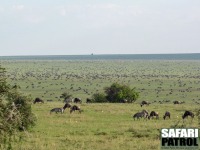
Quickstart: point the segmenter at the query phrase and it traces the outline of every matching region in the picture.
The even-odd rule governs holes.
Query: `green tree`
[[[132,88],[132,90],[129,86],[125,85],[122,85],[117,83],[113,83],[110,87],[107,87],[105,88],[106,98],[109,102],[114,103],[118,103],[122,101],[124,99],[125,99],[130,103],[135,102],[139,96],[139,93],[135,91],[135,88]]]
[[[108,102],[104,93],[96,93],[92,95],[92,102],[99,103],[103,103]]]
[[[16,86],[11,87],[6,81],[6,74],[5,69],[0,66],[0,149],[12,149],[11,144],[11,139],[17,132],[27,130],[32,126],[35,125],[36,119],[35,115],[31,112],[31,105],[32,101],[30,97],[26,96],[24,96],[20,93],[18,91]]]

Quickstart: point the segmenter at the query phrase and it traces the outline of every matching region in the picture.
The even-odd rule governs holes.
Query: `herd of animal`
[[[133,115],[134,121],[137,117],[137,119],[142,118],[146,118],[150,119],[156,117],[154,118],[159,119],[159,113],[154,111],[151,111],[150,115],[147,110],[142,110],[142,111],[137,113]],[[182,119],[184,119],[188,117],[189,116],[192,118],[194,118],[194,113],[193,113],[190,111],[186,110],[184,114],[182,115]],[[171,115],[169,111],[166,111],[163,117],[164,121],[167,117],[170,119],[170,115]],[[140,104],[141,107],[145,105],[149,105],[150,103],[147,101],[142,101]],[[177,104],[182,104],[185,102],[175,101],[172,103]]]
[[[75,105],[72,106],[69,102],[73,102],[69,100],[65,100],[65,105],[63,107],[59,108],[54,108],[50,110],[50,115],[52,112],[59,113],[57,112],[64,113],[64,110],[68,108],[70,109],[70,115],[73,112],[78,111],[80,113],[84,110],[81,110],[79,106]],[[134,120],[137,119],[144,118],[149,119],[149,120],[154,118],[159,119],[159,113],[154,111],[152,111],[151,110],[150,115],[147,110],[143,110],[140,112],[138,112],[133,115]],[[192,118],[194,118],[194,113],[193,113],[190,111],[186,110],[184,114],[182,115],[182,119],[184,119],[188,117],[189,115]],[[169,118],[169,120],[171,115],[169,111],[166,111],[164,115],[163,114],[163,119]],[[32,102],[35,104],[36,103],[44,103],[44,101],[43,100],[39,98],[34,98],[36,99]],[[73,101],[75,103],[82,103],[81,99],[79,98],[74,98]],[[141,107],[145,105],[149,105],[150,103],[147,101],[142,101],[140,104]],[[177,101],[172,102],[175,104],[181,104],[184,102]],[[89,103],[90,101],[90,99],[88,99],[87,98],[86,103]]]
[[[57,112],[64,113],[64,111],[67,107],[68,108],[70,109],[70,113],[77,111],[79,111],[80,114],[82,111],[79,106],[75,105],[72,106],[70,103],[66,102],[64,106],[60,108],[54,108],[50,110],[50,115],[52,112],[59,113]],[[33,102],[34,104],[39,103],[44,103],[44,101],[42,99],[38,98],[36,98]],[[82,102],[80,98],[75,98],[74,101],[74,103],[82,103]]]

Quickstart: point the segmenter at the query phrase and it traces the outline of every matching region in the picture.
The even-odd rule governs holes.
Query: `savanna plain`
[[[160,149],[160,130],[163,128],[178,128],[182,127],[193,128],[199,128],[199,120],[195,116],[193,120],[189,117],[183,121],[182,116],[185,110],[196,112],[200,105],[200,61],[196,60],[125,60],[40,60],[36,61],[32,60],[2,60],[1,65],[6,68],[7,74],[7,82],[12,85],[20,85],[20,91],[26,95],[31,95],[33,100],[38,97],[44,100],[44,104],[32,104],[32,110],[37,118],[37,124],[30,130],[17,136],[13,144],[14,149],[27,150],[95,150],[102,150],[151,150]],[[127,85],[139,92],[139,98],[133,103],[86,103],[86,98],[90,98],[94,93],[103,92],[105,88],[116,82]],[[66,109],[63,114],[49,113],[52,108],[64,106],[63,99],[59,97],[65,92],[69,92],[73,97],[78,97],[82,99],[82,104],[77,104],[84,111],[80,114],[77,112],[69,113],[69,109]],[[145,109],[149,112],[154,110],[159,113],[159,119],[144,119],[134,120],[132,115]],[[171,119],[164,120],[163,116],[166,111],[171,112]],[[149,101],[151,105],[141,107],[140,104],[144,100]],[[172,104],[176,100],[185,103],[177,105]]]

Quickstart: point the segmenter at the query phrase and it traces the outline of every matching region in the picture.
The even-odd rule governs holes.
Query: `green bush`
[[[93,94],[92,98],[92,102],[97,103],[103,103],[108,102],[104,93],[97,93]]]
[[[12,149],[11,144],[11,139],[18,131],[22,131],[27,130],[32,126],[35,125],[36,119],[35,115],[31,112],[31,105],[32,101],[30,97],[24,96],[20,93],[17,90],[17,86],[15,86],[11,87],[6,81],[5,74],[5,69],[0,66],[0,149]]]
[[[104,88],[105,92],[105,94],[103,93],[99,93],[93,94],[92,98],[94,102],[102,102],[119,103],[124,102],[125,99],[128,103],[130,103],[135,102],[139,96],[139,93],[135,91],[135,88],[131,89],[130,87],[126,85],[122,85],[117,83],[113,83],[110,87],[106,87]]]

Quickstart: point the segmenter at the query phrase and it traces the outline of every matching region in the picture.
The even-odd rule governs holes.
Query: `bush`
[[[99,93],[93,94],[92,98],[94,102],[105,102],[118,103],[125,102],[125,100],[129,103],[135,102],[139,96],[139,93],[135,91],[135,88],[131,89],[129,86],[125,85],[121,85],[117,83],[113,83],[110,87],[106,87],[104,88],[105,92],[105,94],[103,93]]]
[[[97,103],[103,103],[108,102],[104,93],[97,93],[93,94],[92,98],[92,102]]]
[[[11,87],[11,86],[7,84],[5,76],[5,69],[0,66],[0,149],[12,149],[11,144],[11,138],[19,131],[23,131],[28,129],[35,124],[36,119],[35,115],[31,112],[31,105],[32,101],[30,97],[24,96],[17,91],[17,86]]]

